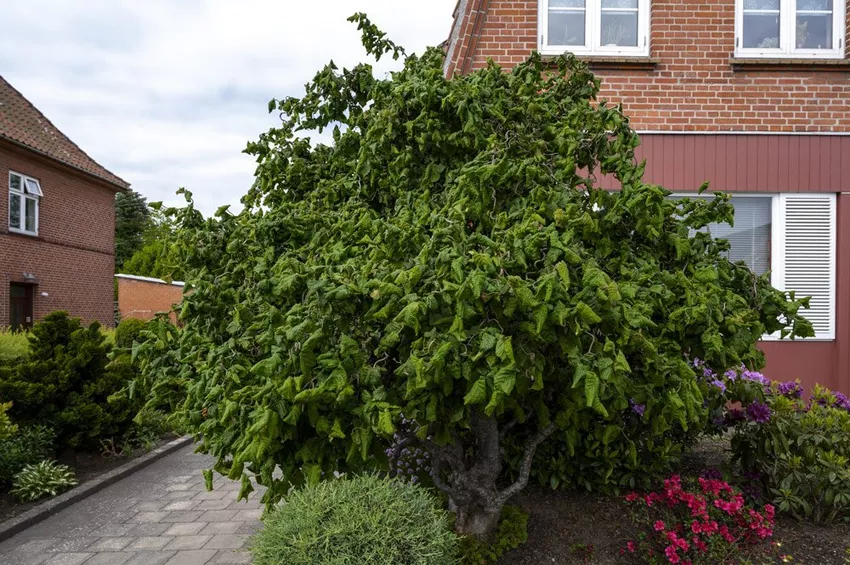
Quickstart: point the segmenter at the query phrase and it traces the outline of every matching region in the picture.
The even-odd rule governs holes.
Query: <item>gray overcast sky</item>
[[[209,214],[222,204],[236,204],[252,183],[253,160],[240,151],[275,121],[267,112],[268,99],[301,94],[305,83],[331,58],[341,66],[351,66],[364,59],[356,27],[344,20],[353,13],[363,11],[394,40],[414,52],[447,39],[456,0],[123,0],[29,0],[22,2],[3,2],[3,31],[0,35],[0,74],[36,105],[52,122],[96,160],[126,180],[151,201],[180,202],[173,192],[182,185],[191,190],[200,209]]]

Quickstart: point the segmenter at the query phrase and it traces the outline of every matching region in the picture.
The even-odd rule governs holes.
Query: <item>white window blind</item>
[[[777,200],[777,219],[774,232],[773,250],[775,257],[772,282],[775,287],[788,291],[795,291],[797,297],[811,296],[810,308],[801,312],[813,325],[816,339],[835,339],[835,262],[836,200],[834,194],[781,194]]]
[[[729,259],[734,262],[743,261],[757,274],[763,274],[771,269],[771,236],[772,214],[772,199],[768,197],[733,196],[731,202],[734,207],[734,227],[727,224],[710,224],[707,229],[714,237],[729,240],[730,248],[727,254]]]

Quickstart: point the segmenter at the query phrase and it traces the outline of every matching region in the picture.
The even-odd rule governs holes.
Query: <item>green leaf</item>
[[[209,469],[204,469],[202,473],[205,483],[205,487],[207,491],[213,491],[213,470]]]
[[[483,378],[479,378],[473,385],[469,392],[468,392],[464,398],[464,405],[470,405],[481,404],[485,402],[487,398],[486,385]]]
[[[585,386],[585,393],[586,405],[589,407],[594,407],[598,400],[598,394],[600,383],[598,375],[594,372],[588,371],[584,378]]]

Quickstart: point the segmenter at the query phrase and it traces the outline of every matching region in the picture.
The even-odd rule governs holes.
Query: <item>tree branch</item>
[[[537,446],[550,436],[556,429],[555,423],[551,423],[526,441],[519,475],[516,481],[498,495],[497,500],[498,504],[501,505],[508,501],[514,495],[526,487],[529,479],[532,462]]]

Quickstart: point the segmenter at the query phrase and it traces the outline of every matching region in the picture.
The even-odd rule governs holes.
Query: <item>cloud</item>
[[[283,0],[147,0],[143,2],[29,0],[4,5],[4,30],[0,37],[0,73],[36,105],[60,129],[99,162],[129,182],[151,201],[181,202],[173,193],[181,185],[194,192],[198,206],[207,214],[224,204],[236,205],[252,182],[253,160],[240,151],[276,120],[266,112],[268,99],[300,94],[317,70],[331,58],[341,66],[352,66],[364,58],[357,30],[345,19],[354,12],[363,11],[394,40],[415,52],[448,37],[455,0],[402,1],[396,0],[325,0],[319,3]]]

